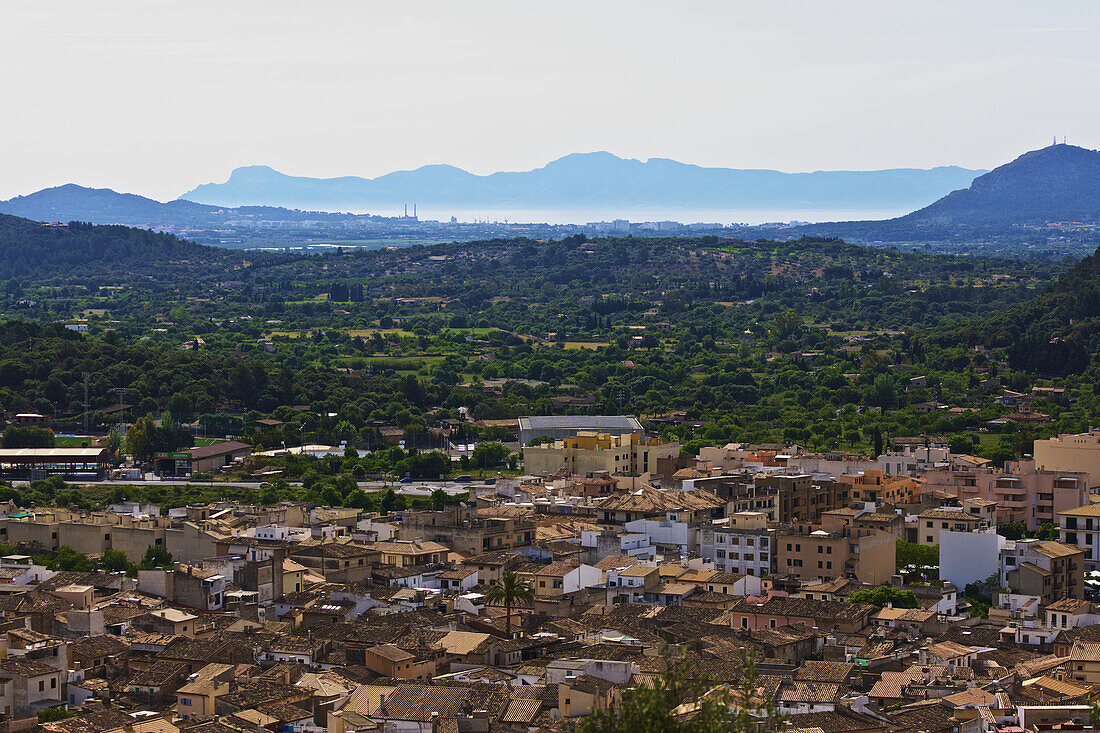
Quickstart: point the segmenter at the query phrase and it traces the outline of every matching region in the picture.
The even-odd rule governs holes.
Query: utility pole
[[[125,392],[125,388],[119,387],[115,389],[118,401],[119,412],[118,427],[120,435],[122,431],[121,429],[124,421],[124,416],[123,401]]]
[[[82,372],[83,380],[83,388],[84,392],[83,407],[83,431],[86,436],[88,433],[88,384],[89,372]]]

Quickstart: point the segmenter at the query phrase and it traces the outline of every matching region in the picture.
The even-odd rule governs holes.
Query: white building
[[[1085,552],[1084,563],[1086,571],[1094,571],[1100,569],[1100,504],[1091,504],[1057,513],[1060,532],[1060,541],[1064,544],[1077,547]]]
[[[1000,573],[1000,552],[1009,543],[1004,537],[996,533],[996,529],[991,528],[978,532],[960,532],[945,530],[940,532],[939,554],[940,558],[940,579],[951,582],[958,588],[963,588],[970,583],[983,580]]]
[[[767,515],[760,512],[739,512],[702,528],[699,533],[699,552],[703,558],[713,562],[716,570],[727,573],[740,573],[760,577],[770,574],[773,551],[771,536],[767,528]]]

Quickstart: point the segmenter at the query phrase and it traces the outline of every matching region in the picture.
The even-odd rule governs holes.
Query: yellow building
[[[1066,434],[1043,440],[1034,440],[1034,462],[1038,468],[1050,471],[1069,471],[1090,474],[1089,485],[1095,487],[1100,480],[1100,429],[1092,429],[1088,432],[1080,434]]]
[[[308,569],[306,567],[288,559],[284,559],[282,563],[283,577],[283,589],[284,593],[299,592],[304,588],[304,576]]]
[[[838,480],[841,484],[852,487],[849,491],[850,499],[858,501],[873,501],[891,504],[905,504],[918,502],[920,484],[912,478],[901,476],[890,476],[880,469],[866,469],[857,474],[840,476]]]
[[[1100,685],[1100,643],[1087,643],[1078,641],[1074,643],[1069,655],[1067,664],[1068,676],[1073,682],[1086,684],[1095,687]]]
[[[214,715],[216,699],[230,692],[234,666],[230,664],[211,663],[199,670],[187,684],[179,688],[176,693],[176,712],[182,719],[203,718]]]
[[[564,468],[574,475],[584,475],[603,472],[611,474],[639,476],[657,471],[657,458],[671,458],[679,455],[680,443],[665,443],[656,438],[648,438],[640,433],[628,433],[617,435],[582,430],[576,436],[541,445],[524,447],[524,468],[529,473],[554,473]]]

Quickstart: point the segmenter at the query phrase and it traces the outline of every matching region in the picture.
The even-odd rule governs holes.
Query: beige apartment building
[[[84,514],[61,509],[35,511],[22,517],[0,518],[0,542],[14,545],[23,544],[37,545],[50,550],[66,545],[86,554],[100,554],[108,548],[123,551],[129,559],[136,562],[141,560],[148,547],[165,546],[177,561],[191,562],[215,556],[215,540],[221,535],[204,527],[205,522],[197,523],[164,517],[134,517],[126,514],[98,513]]]
[[[939,508],[921,512],[917,518],[917,542],[922,545],[929,546],[938,546],[940,542],[940,535],[941,531],[966,532],[972,532],[988,526],[980,516],[972,514],[962,509],[946,508]]]
[[[876,585],[888,582],[895,571],[896,537],[892,534],[872,529],[863,529],[850,526],[840,516],[825,516],[823,525],[800,524],[774,538],[774,542],[778,573],[808,579],[825,580],[842,577],[854,577],[865,583]]]
[[[671,458],[679,455],[680,443],[664,443],[656,438],[647,438],[641,433],[627,433],[619,435],[581,430],[576,436],[541,445],[524,447],[524,468],[529,474],[554,473],[564,468],[574,475],[585,475],[604,472],[614,475],[643,476],[657,471],[657,459]]]
[[[997,524],[1019,521],[1026,523],[1031,531],[1046,522],[1057,522],[1057,513],[1086,504],[1090,482],[1090,474],[1065,470],[1046,470],[1038,468],[1035,460],[1006,461],[1003,469],[992,467],[977,467],[965,469],[951,468],[927,470],[922,477],[925,481],[922,494],[927,495],[940,491],[956,496],[961,500],[980,498],[997,502]]]
[[[1086,572],[1100,569],[1100,504],[1089,504],[1084,506],[1058,512],[1058,520],[1061,542],[1084,551],[1084,564]]]
[[[1061,435],[1047,439],[1034,441],[1034,461],[1039,468],[1052,471],[1068,471],[1090,475],[1090,489],[1095,481],[1100,481],[1100,429],[1092,429],[1086,433]]]

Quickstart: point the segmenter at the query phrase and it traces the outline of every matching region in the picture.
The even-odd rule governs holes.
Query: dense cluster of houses
[[[997,469],[970,456],[952,456],[940,440],[898,441],[879,459],[806,454],[793,446],[725,446],[687,457],[664,450],[644,456],[649,440],[595,438],[556,445],[567,466],[471,487],[468,500],[437,510],[384,515],[291,502],[266,507],[228,502],[171,509],[126,502],[96,513],[9,506],[0,513],[0,541],[17,551],[0,559],[0,713],[9,731],[40,727],[58,733],[312,733],[572,730],[584,716],[621,705],[631,689],[649,685],[672,664],[716,687],[739,684],[753,660],[758,698],[774,701],[793,731],[1000,733],[1091,729],[1090,708],[1100,691],[1100,610],[1090,592],[1100,534],[1100,503],[1093,503],[1091,473],[1021,461]],[[92,557],[118,550],[137,563],[151,546],[172,553],[171,564],[124,573],[49,570],[35,559],[64,545]],[[621,450],[611,463],[653,466],[651,472],[571,471],[577,450]],[[939,567],[898,566],[898,540],[939,549]],[[996,529],[1017,521],[1032,530],[1057,524],[1058,538],[1006,538]],[[527,591],[505,603],[491,598],[506,578]],[[985,589],[989,609],[980,608],[973,588]]]

